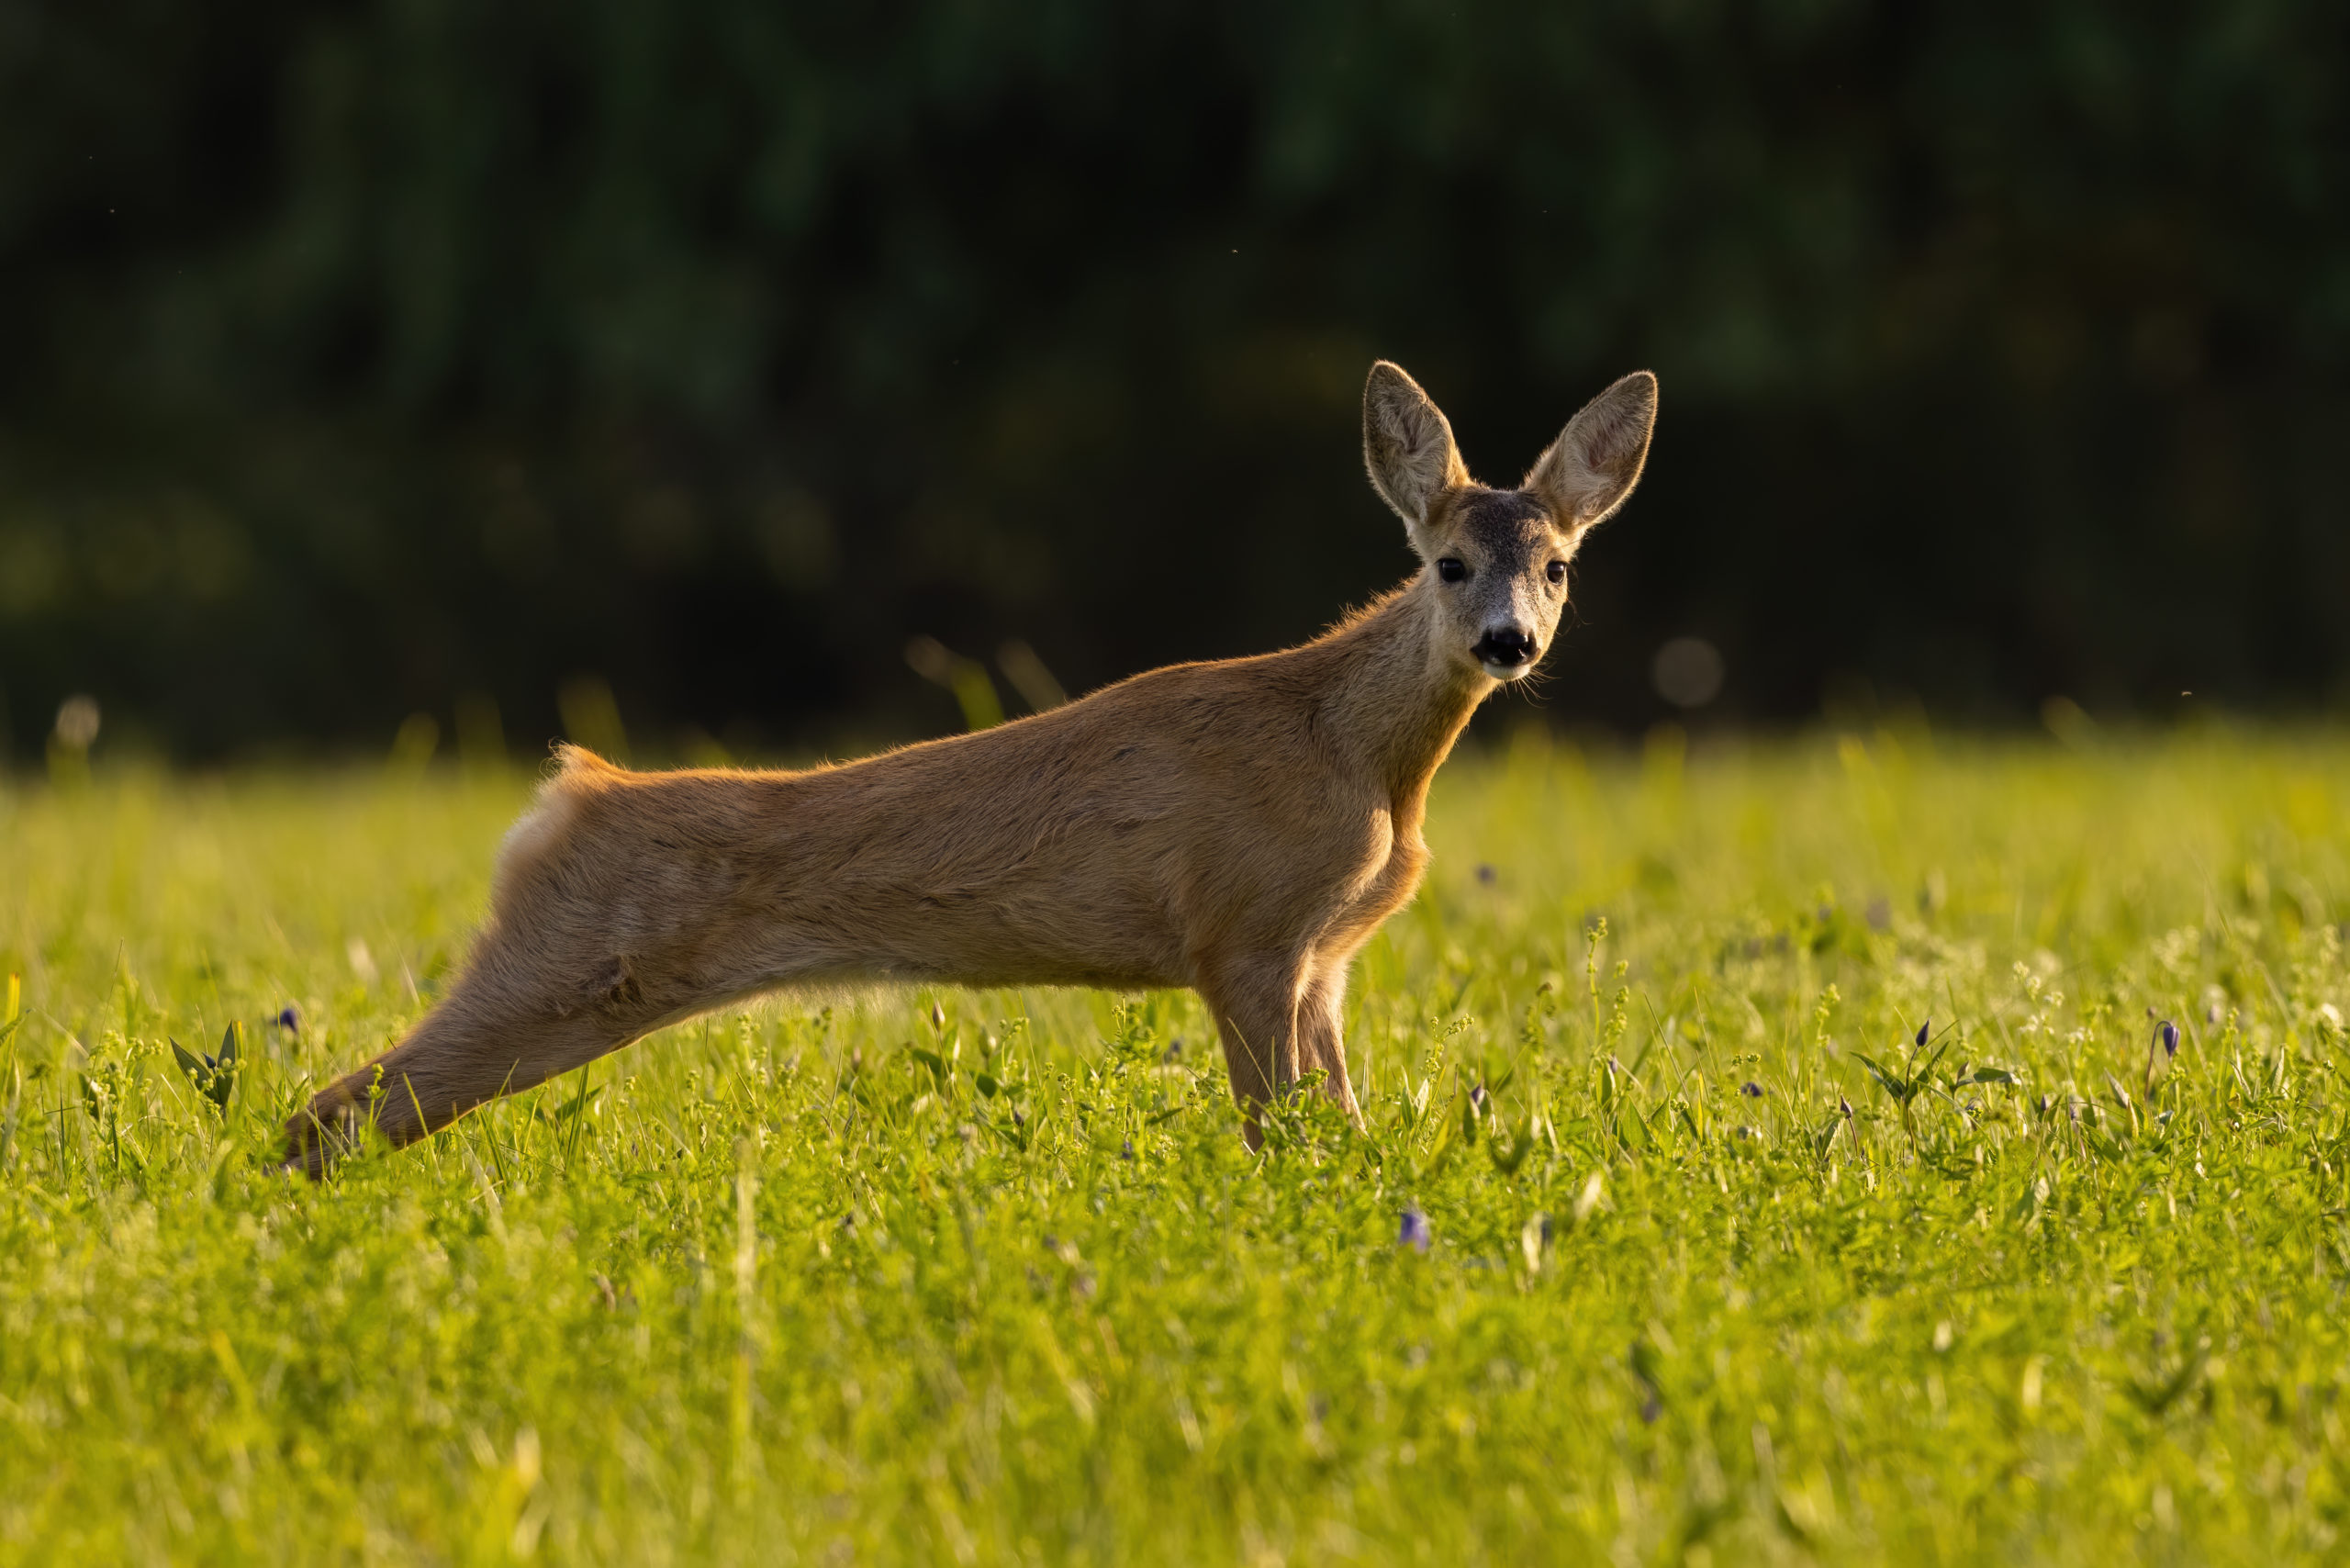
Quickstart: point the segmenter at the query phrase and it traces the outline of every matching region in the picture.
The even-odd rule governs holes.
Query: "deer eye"
[[[1465,579],[1468,575],[1465,564],[1458,558],[1445,557],[1436,563],[1438,573],[1441,580],[1448,583],[1457,583]]]
[[[1554,560],[1548,565],[1547,577],[1550,583],[1555,585],[1561,583],[1566,574],[1566,563]]]

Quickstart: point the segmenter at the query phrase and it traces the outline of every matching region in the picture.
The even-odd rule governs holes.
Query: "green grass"
[[[1348,1033],[1367,1134],[1306,1104],[1277,1120],[1263,1158],[1244,1151],[1208,1025],[1189,995],[901,993],[778,1005],[677,1028],[399,1155],[368,1152],[318,1187],[273,1174],[266,1156],[301,1088],[364,1058],[417,1017],[461,953],[522,778],[126,778],[0,793],[0,963],[23,976],[23,1020],[0,1052],[0,1557],[9,1561],[599,1562],[2262,1562],[2344,1550],[2350,1093],[2339,1079],[2350,890],[2350,740],[2217,732],[2062,751],[1888,734],[1719,752],[1594,757],[1532,741],[1448,767],[1432,804],[1433,876],[1359,965]],[[234,1023],[247,1062],[221,1115],[174,1064],[169,1039],[209,1050]],[[2177,1020],[2184,1043],[2149,1086],[2150,1014]],[[1410,1204],[1433,1234],[1425,1253],[1398,1240]],[[291,1002],[299,1036],[263,1023]]]

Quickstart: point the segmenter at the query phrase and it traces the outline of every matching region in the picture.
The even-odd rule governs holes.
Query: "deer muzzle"
[[[1539,648],[1532,636],[1515,627],[1489,629],[1472,647],[1472,653],[1490,673],[1508,679],[1531,666],[1539,655]]]

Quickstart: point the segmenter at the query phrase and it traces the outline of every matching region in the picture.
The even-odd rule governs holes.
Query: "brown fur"
[[[574,746],[504,846],[487,920],[461,980],[400,1045],[321,1092],[288,1126],[288,1160],[314,1172],[366,1120],[404,1144],[498,1095],[535,1085],[673,1022],[777,988],[878,980],[963,984],[1195,988],[1213,1010],[1253,1142],[1256,1109],[1318,1068],[1329,1094],[1358,1115],[1339,1035],[1344,988],[1354,952],[1414,892],[1428,856],[1419,833],[1428,783],[1478,703],[1501,683],[1472,647],[1505,615],[1542,650],[1553,633],[1566,590],[1546,575],[1637,482],[1655,408],[1653,377],[1626,376],[1577,417],[1517,491],[1491,491],[1469,480],[1442,415],[1401,370],[1381,363],[1365,391],[1366,464],[1427,564],[1408,582],[1313,643],[1275,655],[1157,669],[1020,722],[813,771],[624,772]],[[1464,581],[1439,580],[1438,558],[1466,562]]]

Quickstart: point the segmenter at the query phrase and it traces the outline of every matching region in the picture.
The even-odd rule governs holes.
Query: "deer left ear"
[[[1642,473],[1657,411],[1658,384],[1652,373],[1640,371],[1621,377],[1584,407],[1530,469],[1521,487],[1540,498],[1571,532],[1579,532],[1611,516],[1628,498]]]

